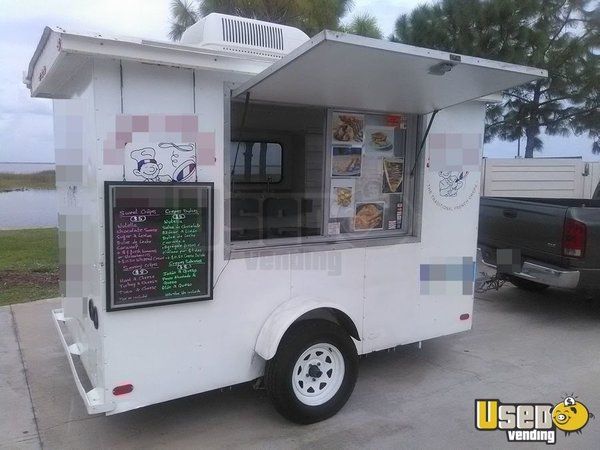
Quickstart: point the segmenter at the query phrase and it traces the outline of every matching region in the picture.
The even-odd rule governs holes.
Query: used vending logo
[[[475,400],[475,426],[478,430],[487,431],[499,430],[506,431],[507,441],[512,442],[544,442],[548,444],[556,444],[556,430],[561,430],[567,435],[574,433],[581,434],[581,431],[594,416],[583,403],[577,401],[575,396],[571,395],[555,405],[549,404],[519,403],[503,403],[498,400],[479,399]]]

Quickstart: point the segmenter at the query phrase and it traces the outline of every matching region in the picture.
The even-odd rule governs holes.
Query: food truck
[[[357,378],[359,355],[469,330],[472,324],[473,290],[485,105],[491,94],[547,76],[542,70],[324,30],[312,38],[297,29],[277,24],[212,13],[188,29],[179,43],[45,29],[24,80],[33,97],[53,98],[57,183],[62,307],[52,312],[78,390],[89,412],[112,414],[261,378],[277,410],[290,420],[308,424],[332,416],[347,402]]]

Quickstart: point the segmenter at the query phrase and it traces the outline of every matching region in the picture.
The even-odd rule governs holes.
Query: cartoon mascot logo
[[[581,430],[586,426],[590,418],[594,418],[594,416],[583,403],[577,401],[573,395],[565,397],[563,401],[555,405],[552,411],[552,420],[557,428],[565,432],[566,435],[573,433],[581,434]]]

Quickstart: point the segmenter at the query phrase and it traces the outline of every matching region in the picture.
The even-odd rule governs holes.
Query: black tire
[[[350,337],[343,328],[332,322],[324,320],[307,320],[294,323],[283,337],[279,345],[276,355],[266,362],[264,381],[268,394],[278,412],[288,420],[301,424],[309,424],[324,420],[336,414],[345,404],[349,398],[354,388],[358,373],[358,357],[355,345]],[[309,405],[300,400],[294,391],[293,371],[297,363],[303,364],[299,360],[300,356],[313,346],[318,344],[328,344],[334,346],[341,354],[344,365],[344,374],[341,384],[335,393],[330,399],[319,405]],[[327,377],[326,373],[322,373],[317,377]]]
[[[535,282],[518,277],[512,275],[509,280],[513,285],[520,289],[525,290],[531,292],[540,292],[548,288],[549,286],[544,284]]]

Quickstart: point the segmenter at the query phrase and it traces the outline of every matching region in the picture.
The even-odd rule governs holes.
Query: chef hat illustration
[[[173,180],[178,182],[187,181],[195,177],[196,173],[196,152],[195,154],[196,147],[195,143],[188,143],[186,144],[182,143],[178,144],[171,142],[162,142],[158,144],[159,148],[168,149],[172,150],[171,160],[175,169],[172,176]]]
[[[156,153],[152,147],[147,147],[132,151],[130,155],[132,159],[137,160],[137,169],[140,170],[144,164],[148,163],[152,163],[157,164],[155,157]]]

